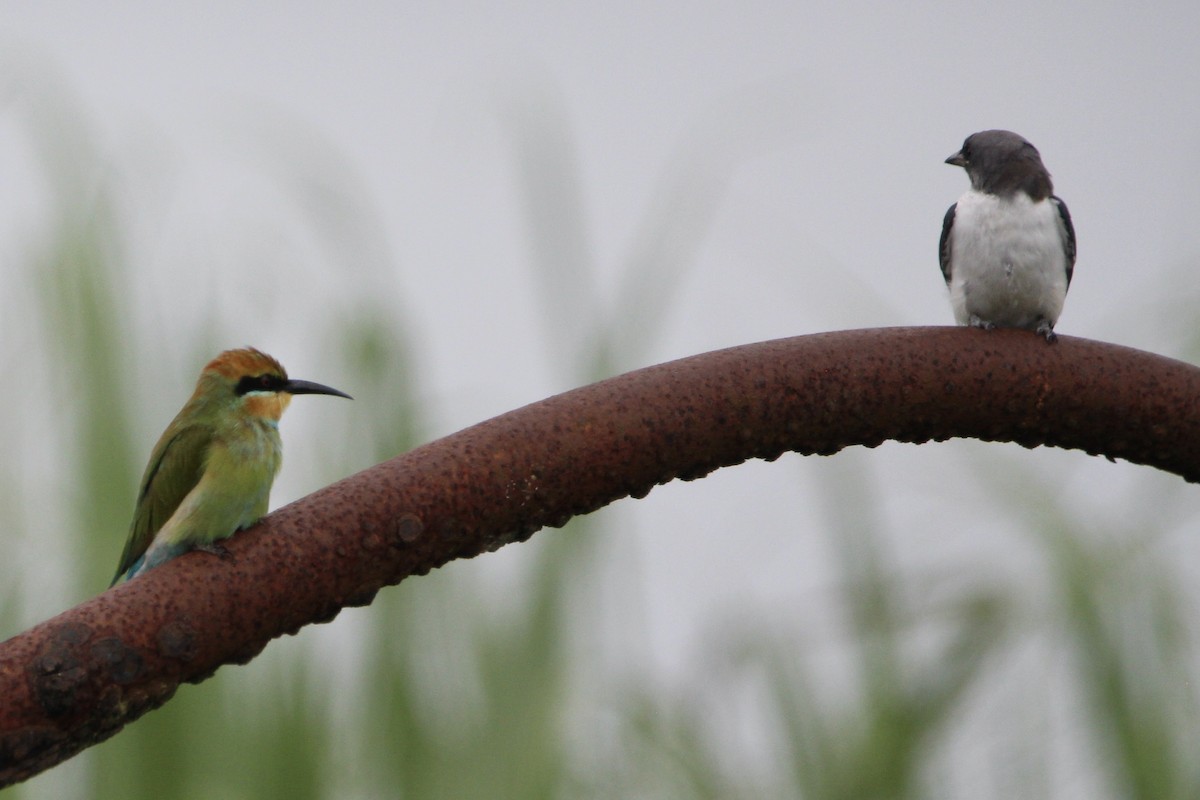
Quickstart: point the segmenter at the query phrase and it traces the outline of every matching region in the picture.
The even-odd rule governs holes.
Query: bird
[[[193,394],[161,436],[153,450],[139,485],[133,519],[112,585],[138,575],[192,549],[225,556],[229,553],[218,542],[251,525],[266,514],[272,483],[282,464],[282,446],[277,424],[293,395],[316,394],[353,398],[343,392],[321,384],[289,378],[279,361],[254,348],[222,351],[201,372]]]
[[[971,186],[945,214],[939,248],[939,260],[957,323],[986,329],[1009,327],[1033,330],[1052,344],[1057,338],[1054,332],[1073,274],[1076,257],[1075,231],[1066,204],[1054,194],[1053,183],[1037,149],[1023,137],[1008,130],[986,130],[967,136],[960,150],[945,159],[945,163],[965,169]]]

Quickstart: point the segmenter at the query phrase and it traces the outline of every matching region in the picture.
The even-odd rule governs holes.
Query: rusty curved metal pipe
[[[692,479],[751,458],[772,459],[787,451],[828,455],[848,446],[965,437],[1076,449],[1164,469],[1191,481],[1200,481],[1200,368],[1144,352],[1063,335],[1054,346],[1027,332],[937,328],[894,328],[829,333],[730,348],[632,372],[518,409],[363,471],[282,508],[228,543],[232,559],[190,554],[116,588],[0,644],[0,787],[28,777],[111,735],[142,714],[166,702],[181,682],[201,682],[223,664],[247,662],[275,637],[334,617],[342,607],[369,603],[378,589],[459,558],[476,556],[627,496],[642,497],[656,485],[677,478]]]

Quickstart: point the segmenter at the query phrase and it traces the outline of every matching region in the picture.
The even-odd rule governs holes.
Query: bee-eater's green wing
[[[169,437],[164,436],[156,448],[143,476],[134,515],[118,569],[112,583],[116,583],[145,552],[162,526],[169,520],[182,501],[201,479],[205,466],[205,461],[213,436],[213,430],[209,425],[188,425]]]

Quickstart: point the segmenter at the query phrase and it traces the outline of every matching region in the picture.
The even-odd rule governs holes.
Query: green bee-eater
[[[222,352],[203,369],[192,396],[158,440],[143,475],[126,544],[113,582],[132,577],[192,549],[223,553],[217,542],[252,524],[266,514],[272,483],[282,464],[282,447],[277,425],[293,394],[349,395],[324,385],[289,378],[280,363],[265,353],[249,348]]]

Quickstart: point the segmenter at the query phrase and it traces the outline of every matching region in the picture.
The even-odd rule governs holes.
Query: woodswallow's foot
[[[1037,334],[1044,337],[1047,342],[1052,344],[1057,341],[1058,336],[1054,333],[1052,324],[1042,318],[1039,323],[1036,329]]]

